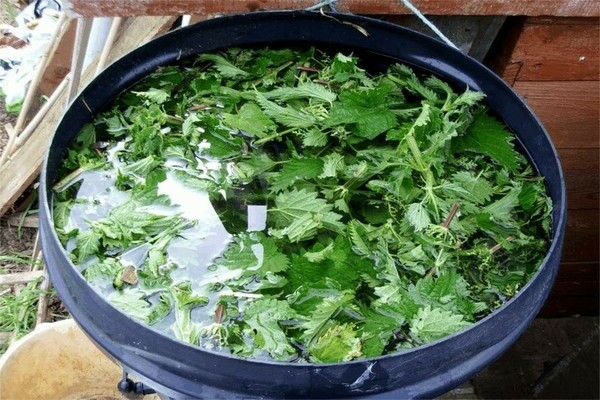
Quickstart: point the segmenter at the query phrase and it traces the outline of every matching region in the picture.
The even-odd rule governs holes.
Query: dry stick
[[[39,61],[38,68],[27,90],[26,96],[14,128],[17,135],[19,134],[23,127],[30,108],[37,93],[38,87],[46,69],[51,54],[54,54],[60,42],[61,32],[67,19],[66,15],[63,13],[60,18],[51,37],[50,41],[47,45]]]
[[[297,66],[296,69],[300,71],[309,72],[313,72],[317,73],[322,71],[321,70],[316,68],[310,67],[301,66]]]
[[[9,226],[18,226],[30,228],[37,228],[39,225],[39,219],[37,215],[28,215],[24,212],[19,213],[15,213],[11,215],[6,217],[2,217],[2,220],[5,220]]]
[[[40,240],[39,229],[36,233],[33,250],[32,253],[32,260],[31,267],[34,271],[39,269],[41,265],[41,251]]]
[[[0,166],[2,166],[8,158],[10,152],[13,147],[15,141],[16,141],[17,137],[16,133],[10,123],[4,125],[4,127],[9,137],[9,139],[0,157]]]
[[[69,105],[76,96],[78,92],[81,74],[83,69],[83,65],[85,54],[88,44],[93,21],[93,18],[82,18],[77,21],[77,28],[72,60],[71,67],[71,74],[72,78],[69,90],[68,101],[67,99]]]
[[[23,272],[19,272],[0,275],[0,286],[7,285],[14,285],[25,284],[40,278],[40,277],[44,275],[42,271],[27,271]]]
[[[60,85],[56,88],[51,96],[43,105],[35,116],[17,138],[16,146],[15,147],[10,155],[11,155],[20,147],[21,147],[36,129],[42,120],[57,100],[68,85],[71,78],[69,73],[63,80]]]
[[[451,207],[450,211],[449,211],[448,215],[442,225],[444,228],[448,228],[450,224],[456,215],[458,211],[460,206],[458,203],[454,203]],[[437,271],[437,267],[435,265],[427,272],[426,277],[430,277]]]
[[[458,203],[454,203],[451,207],[451,208],[447,217],[442,225],[444,228],[448,228],[453,219],[456,215],[458,211],[460,206]]]
[[[490,249],[490,253],[493,254],[495,253],[502,248],[502,244],[500,243],[497,244],[491,248]],[[514,240],[514,237],[512,236],[508,236],[506,239],[507,242],[510,242]]]
[[[111,27],[107,37],[106,41],[99,59],[95,75],[98,75],[104,68],[106,64],[109,54],[114,42],[120,27],[123,19],[122,17],[114,17],[112,21]]]
[[[42,282],[40,286],[40,290],[41,290],[38,301],[38,309],[36,315],[36,326],[42,323],[47,321],[48,317],[48,306],[49,298],[48,293],[51,287],[51,283],[48,275],[47,270],[44,270],[44,277]]]

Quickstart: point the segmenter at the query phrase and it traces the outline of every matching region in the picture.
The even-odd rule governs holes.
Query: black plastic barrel
[[[174,398],[361,398],[419,398],[436,396],[460,384],[492,362],[515,341],[535,317],[549,293],[558,269],[564,233],[566,204],[564,179],[555,150],[546,132],[532,112],[500,78],[476,61],[434,39],[395,25],[363,17],[334,14],[335,19],[311,12],[267,12],[219,18],[174,31],[143,46],[114,63],[88,85],[69,107],[56,131],[43,169],[40,190],[40,227],[43,253],[52,282],[65,305],[88,336],[126,368],[158,391]],[[423,346],[395,354],[364,360],[333,364],[295,364],[238,358],[187,344],[166,336],[138,323],[112,306],[98,293],[92,289],[70,261],[54,230],[51,216],[52,186],[67,148],[82,126],[111,103],[122,91],[163,65],[173,63],[185,57],[235,46],[258,46],[262,45],[278,46],[293,45],[322,47],[360,52],[362,56],[403,62],[432,73],[455,85],[484,92],[487,96],[485,102],[516,134],[524,150],[546,182],[549,193],[554,203],[551,245],[541,267],[530,282],[513,298],[493,313],[464,331]],[[344,22],[360,25],[367,32],[367,36],[353,26]]]

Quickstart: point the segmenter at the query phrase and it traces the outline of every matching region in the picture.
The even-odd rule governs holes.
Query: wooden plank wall
[[[600,83],[599,78],[599,27],[597,18],[556,18],[530,17],[513,26],[513,31],[505,31],[506,38],[504,51],[512,40],[514,45],[512,52],[497,70],[529,104],[547,129],[558,151],[564,171],[567,186],[568,206],[568,223],[561,266],[557,280],[551,295],[542,312],[542,316],[558,316],[580,314],[598,314],[599,260],[599,108]]]

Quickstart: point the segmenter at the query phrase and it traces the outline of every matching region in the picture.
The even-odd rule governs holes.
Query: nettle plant
[[[434,76],[419,76],[408,66],[395,63],[381,73],[369,74],[356,56],[323,52],[315,49],[264,49],[233,49],[201,56],[185,64],[163,67],[121,95],[106,111],[84,127],[63,161],[62,180],[54,187],[54,218],[56,230],[74,262],[94,287],[108,294],[109,301],[138,320],[185,341],[245,357],[270,358],[281,361],[339,362],[391,353],[433,341],[467,327],[508,301],[535,273],[547,251],[552,205],[542,180],[514,146],[514,135],[481,104],[484,94],[468,90],[459,91]]]

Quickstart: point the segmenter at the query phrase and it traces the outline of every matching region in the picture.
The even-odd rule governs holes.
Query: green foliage
[[[87,280],[103,290],[114,290],[108,300],[137,319],[193,344],[225,350],[235,355],[284,361],[337,362],[377,356],[440,339],[479,320],[518,292],[536,270],[547,251],[552,203],[542,182],[515,147],[513,134],[481,105],[484,94],[452,86],[436,77],[420,75],[406,65],[392,65],[382,74],[370,75],[356,56],[324,53],[318,50],[231,49],[160,69],[119,97],[109,109],[83,128],[63,164],[64,181],[57,185],[53,212],[58,233]],[[110,203],[111,194],[102,193],[95,199],[77,198],[77,173],[93,170],[100,179],[110,179],[118,189],[119,201]],[[250,232],[249,205],[267,209],[263,230]],[[178,206],[177,191],[185,187],[189,208]],[[218,216],[229,234],[218,237],[214,215]]]

